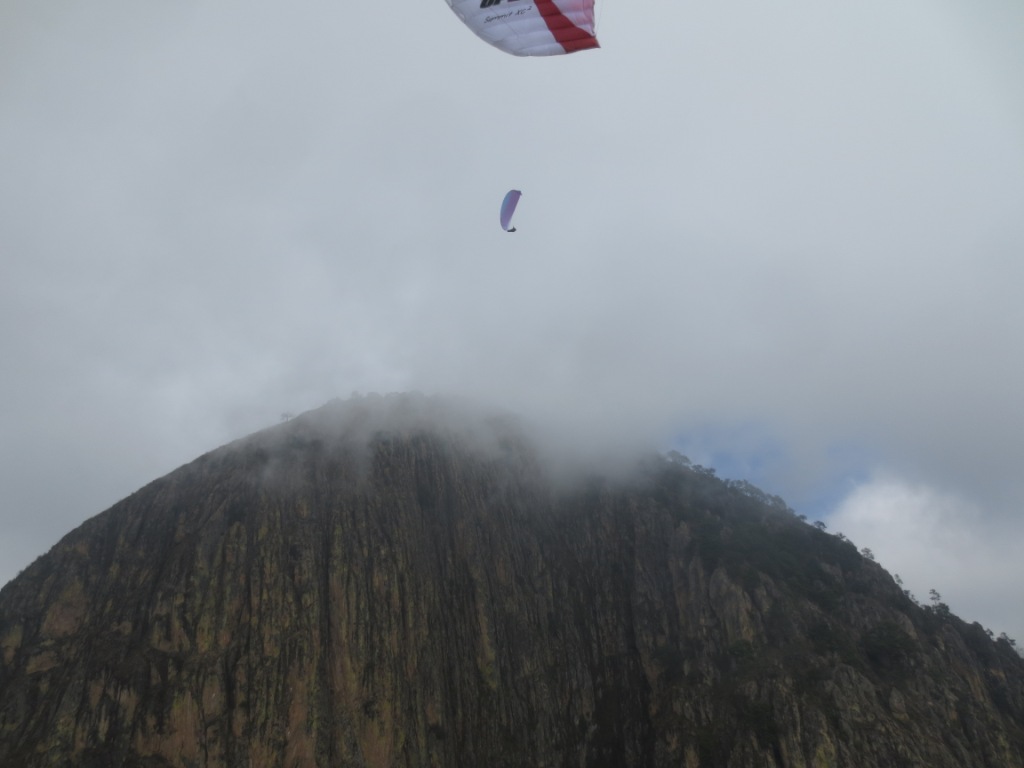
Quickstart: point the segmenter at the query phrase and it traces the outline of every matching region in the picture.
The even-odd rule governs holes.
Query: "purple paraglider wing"
[[[514,229],[510,229],[510,222],[519,200],[521,196],[521,191],[513,189],[506,194],[502,203],[500,211],[500,222],[503,229],[507,231],[514,231]]]

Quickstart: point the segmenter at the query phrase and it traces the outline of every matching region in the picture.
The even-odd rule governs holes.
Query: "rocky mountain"
[[[1024,662],[1008,644],[941,609],[917,606],[882,568],[845,541],[804,523],[781,501],[745,483],[728,482],[678,456],[648,456],[630,473],[554,472],[554,456],[531,443],[509,418],[466,414],[446,401],[409,396],[336,402],[214,451],[143,488],[72,532],[0,592],[0,765],[158,768],[356,766],[365,767],[764,768],[1024,767]]]

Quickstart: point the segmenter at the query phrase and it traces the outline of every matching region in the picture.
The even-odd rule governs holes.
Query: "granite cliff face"
[[[1006,642],[993,642],[981,627],[912,603],[880,566],[861,557],[851,545],[801,522],[782,502],[742,483],[727,483],[680,458],[650,458],[629,479],[580,474],[574,482],[554,481],[539,454],[502,420],[460,420],[429,398],[389,398],[333,404],[200,457],[81,525],[0,592],[0,766],[162,767],[277,766],[629,768],[633,766],[843,768],[1024,766],[1024,663]]]

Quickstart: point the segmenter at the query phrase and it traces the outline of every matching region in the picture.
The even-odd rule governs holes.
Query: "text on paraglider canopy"
[[[481,0],[480,8],[483,9],[494,6],[500,4],[503,0]],[[504,0],[506,2],[518,2],[522,0]]]
[[[520,16],[525,14],[532,10],[534,6],[530,4],[530,6],[525,7],[499,14],[485,17],[484,19],[484,23],[489,23],[495,21],[506,19],[511,17]]]

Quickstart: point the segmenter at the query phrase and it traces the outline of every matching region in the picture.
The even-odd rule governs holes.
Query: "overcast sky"
[[[490,48],[470,33],[441,0],[394,3],[257,0],[3,0],[0,13],[0,581],[6,582],[81,521],[211,448],[350,392],[421,391],[469,395],[556,425],[567,434],[678,449],[726,477],[745,478],[868,548],[923,601],[934,587],[957,614],[1024,641],[1024,401],[1024,5],[1017,0],[790,0],[707,3],[602,1],[597,15],[602,49],[557,58],[519,59]],[[514,236],[498,228],[498,205],[509,187],[523,190]]]

